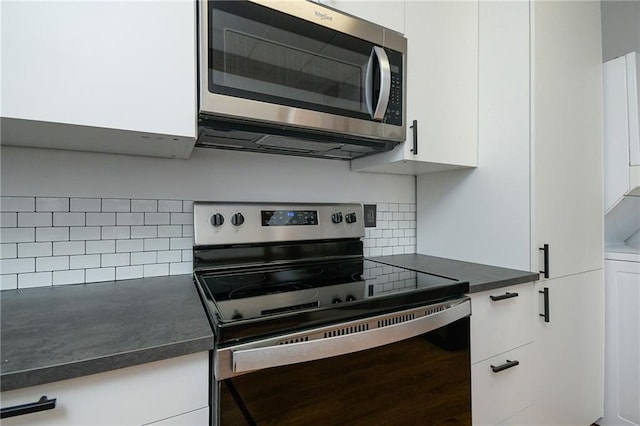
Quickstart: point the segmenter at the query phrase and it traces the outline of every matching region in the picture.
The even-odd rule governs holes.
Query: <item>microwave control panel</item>
[[[384,49],[389,59],[391,74],[391,88],[389,97],[389,101],[384,119],[384,123],[402,126],[403,122],[403,55],[399,52],[389,49]]]

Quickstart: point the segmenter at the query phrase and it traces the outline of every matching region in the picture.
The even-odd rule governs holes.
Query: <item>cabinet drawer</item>
[[[472,307],[471,326],[471,362],[474,363],[488,358],[534,341],[534,330],[535,308],[534,287],[533,282],[479,293],[471,294]]]
[[[20,389],[2,392],[2,408],[39,401],[42,395],[58,399],[55,409],[3,419],[2,426],[19,425],[87,425],[91,424],[130,425],[144,424],[169,418],[181,414],[208,407],[208,387],[209,381],[208,352],[194,354],[88,376]]]
[[[475,364],[471,366],[472,384],[472,416],[474,425],[495,425],[517,414],[534,403],[534,344],[532,343]],[[514,366],[495,373],[492,367],[499,368],[507,365],[509,361],[519,363]]]

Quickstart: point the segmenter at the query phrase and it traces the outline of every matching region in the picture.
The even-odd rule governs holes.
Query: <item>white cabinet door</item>
[[[549,244],[549,270],[551,279],[603,268],[603,241],[602,106],[602,71],[600,7],[599,2],[577,1],[536,1],[533,10],[534,24],[532,29],[533,45],[533,97],[534,193],[534,227],[536,248]],[[535,250],[533,265],[542,265],[542,254]]]
[[[3,132],[3,144],[10,144],[81,149],[82,143],[64,142],[65,136],[56,134],[59,128],[49,129],[29,128],[29,123],[57,123],[73,137],[85,137],[88,150],[101,150],[91,146],[92,133],[82,133],[68,125],[80,126],[84,129],[115,129],[120,131],[141,132],[131,143],[148,144],[152,147],[160,135],[172,135],[164,143],[177,145],[185,139],[196,140],[196,37],[195,4],[190,0],[172,0],[163,2],[84,2],[16,1],[2,2],[2,92],[1,115],[10,133]],[[124,136],[115,131],[110,137],[117,139]],[[60,146],[41,139],[57,139]],[[120,142],[106,140],[104,144]],[[98,130],[98,138],[104,135]]]
[[[539,292],[548,287],[549,303],[545,310],[543,294],[539,294],[538,307],[540,313],[549,312],[549,322],[545,322],[544,317],[539,317],[536,332],[536,408],[538,425],[590,425],[603,415],[604,363],[604,300],[603,271],[599,270],[565,277],[537,282],[536,288]]]
[[[90,425],[94,424],[113,425],[138,425],[166,419],[201,409],[209,410],[209,356],[207,351],[194,354],[67,380],[25,388],[1,392],[2,408],[38,401],[42,395],[58,400],[55,409],[3,419],[2,426],[27,425]],[[202,414],[193,416],[200,418]]]
[[[322,0],[319,2],[349,14],[369,21],[404,34],[405,23],[404,8],[405,0],[400,0]]]
[[[407,66],[407,94],[406,107],[407,137],[406,142],[389,152],[352,160],[352,170],[392,173],[415,174],[465,167],[475,167],[477,163],[478,111],[478,1],[405,1],[405,35],[408,41]],[[410,127],[415,119],[418,125],[417,139],[418,155],[413,152],[413,131]]]

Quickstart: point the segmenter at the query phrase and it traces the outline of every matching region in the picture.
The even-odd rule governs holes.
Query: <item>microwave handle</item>
[[[365,92],[365,97],[368,109],[372,119],[380,121],[384,118],[387,108],[389,100],[391,88],[391,73],[389,60],[387,55],[382,47],[374,46],[371,53],[367,67],[366,73]],[[373,70],[374,60],[377,61],[380,74],[380,88],[379,95],[374,108],[373,101]]]

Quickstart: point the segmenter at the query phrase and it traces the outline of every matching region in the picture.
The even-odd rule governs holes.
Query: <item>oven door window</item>
[[[371,77],[367,76],[373,45],[362,40],[254,3],[242,1],[210,1],[209,5],[208,64],[210,92],[223,94],[283,105],[348,116],[361,119],[371,119],[370,108],[367,104],[366,89],[369,79],[378,76],[374,69],[370,72]],[[370,87],[379,87],[374,80]]]
[[[361,424],[422,424],[437,425],[444,424],[471,425],[471,399],[469,341],[469,318],[464,318],[446,326],[417,337],[359,352],[315,361],[263,370],[235,377],[216,383],[219,394],[219,418],[222,425],[264,424],[276,425]]]

